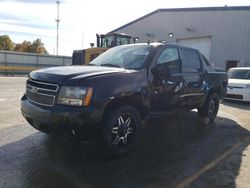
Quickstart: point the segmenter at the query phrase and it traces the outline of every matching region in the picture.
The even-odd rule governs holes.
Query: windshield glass
[[[149,54],[151,50],[151,47],[147,45],[129,45],[127,46],[120,46],[112,48],[103,53],[92,61],[91,60],[90,64],[95,65],[104,66],[119,67],[127,69],[140,69],[144,63]]]
[[[228,76],[229,78],[234,79],[245,79],[250,80],[250,68],[249,70],[245,69],[243,70],[231,69],[230,71],[229,69]]]

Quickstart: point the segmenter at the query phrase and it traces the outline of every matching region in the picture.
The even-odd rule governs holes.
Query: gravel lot
[[[237,187],[248,188],[250,184],[250,103],[225,101],[221,104],[219,114],[214,124],[201,128],[197,122],[197,113],[193,111],[168,117],[149,120],[144,124],[140,139],[135,150],[128,155],[117,159],[111,158],[102,153],[95,143],[80,143],[48,136],[33,129],[22,117],[20,111],[20,99],[25,89],[25,83],[26,77],[0,77],[0,187],[130,187],[222,187]]]

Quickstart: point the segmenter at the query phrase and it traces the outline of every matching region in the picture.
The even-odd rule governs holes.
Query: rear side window
[[[213,67],[203,55],[201,55],[203,63],[204,63],[208,72],[214,72],[214,68]]]
[[[180,55],[182,62],[182,72],[199,72],[201,71],[201,67],[199,55],[195,50],[183,48],[180,48]]]

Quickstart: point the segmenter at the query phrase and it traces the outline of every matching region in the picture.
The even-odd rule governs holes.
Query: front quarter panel
[[[82,82],[81,85],[93,87],[94,89],[94,93],[92,99],[91,105],[93,105],[99,109],[101,114],[104,112],[106,106],[112,101],[119,98],[138,96],[139,96],[142,101],[143,105],[144,104],[146,99],[147,75],[146,70],[135,71],[133,70],[127,70],[126,72],[113,74],[105,75],[98,76],[87,79]]]

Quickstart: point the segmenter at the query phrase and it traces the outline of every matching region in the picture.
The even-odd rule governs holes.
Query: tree
[[[30,52],[33,53],[44,54],[48,54],[48,53],[44,46],[44,43],[41,42],[41,39],[37,39],[34,41],[33,42],[31,46]]]
[[[8,35],[3,35],[1,36],[0,37],[0,50],[10,50],[10,51],[14,50],[14,45],[12,41]]]
[[[25,41],[27,40],[24,41],[20,44],[16,44],[15,51],[21,52],[25,52],[41,54],[48,54],[48,53],[45,47],[44,48],[44,44],[41,41],[41,39],[37,39],[35,40],[31,43],[30,41]]]
[[[20,44],[16,44],[15,51],[22,52],[30,52],[31,50],[30,51],[31,42],[29,41],[25,41],[27,40],[24,41]]]
[[[39,46],[38,48],[37,46],[36,53],[39,54],[48,54],[48,53],[45,47],[43,46]]]
[[[42,43],[41,39],[37,39],[32,42],[28,41],[25,40],[21,43],[14,44],[11,39],[8,35],[3,35],[1,36],[0,37],[0,50],[7,50],[11,51],[26,52],[31,53],[44,54],[48,54],[48,53],[45,47],[44,48],[44,43]]]

